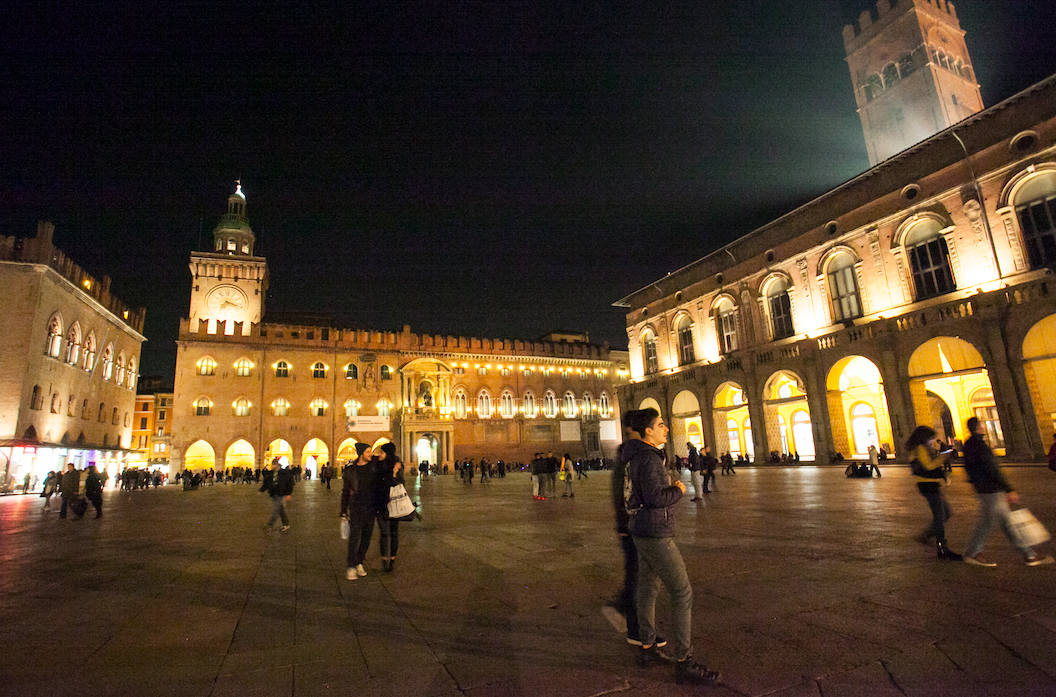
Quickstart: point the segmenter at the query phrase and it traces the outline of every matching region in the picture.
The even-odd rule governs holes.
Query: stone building
[[[171,434],[173,394],[173,385],[171,380],[148,377],[141,377],[133,417],[132,447],[138,452],[128,460],[128,465],[144,469],[161,468],[168,471]]]
[[[315,469],[323,463],[351,460],[356,441],[372,442],[385,436],[397,443],[404,461],[448,464],[465,457],[527,462],[535,451],[568,452],[577,456],[612,456],[620,439],[614,386],[628,376],[627,355],[567,333],[530,341],[420,335],[405,327],[399,332],[339,328],[323,318],[274,318],[263,309],[269,273],[265,258],[253,256],[254,238],[246,214],[246,200],[239,186],[214,234],[214,250],[192,255],[190,267],[193,276],[189,318],[180,322],[172,421],[171,470],[259,466],[277,456]]]
[[[916,424],[932,425],[945,441],[964,441],[966,418],[980,417],[997,452],[1016,460],[1041,460],[1052,441],[1056,418],[1056,283],[1051,270],[1056,261],[1056,75],[932,137],[794,211],[616,303],[626,308],[632,382],[618,391],[623,409],[654,405],[672,422],[674,453],[684,454],[686,440],[705,439],[717,453],[798,453],[805,460],[828,461],[834,453],[862,458],[871,443],[896,453]]]
[[[982,110],[982,98],[954,4],[946,0],[878,0],[876,20],[868,9],[863,12],[857,24],[845,26],[843,38],[870,161],[874,165]]]
[[[34,238],[0,237],[0,291],[4,313],[4,330],[0,335],[0,469],[20,480],[27,473],[40,479],[72,459],[81,469],[92,461],[114,473],[131,449],[132,422],[145,310],[129,308],[111,294],[109,276],[99,280],[91,276],[53,245],[54,226],[42,221]]]

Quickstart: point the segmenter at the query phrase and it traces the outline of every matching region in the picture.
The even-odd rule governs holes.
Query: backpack
[[[635,493],[633,487],[630,470],[630,463],[625,464],[624,472],[623,493],[624,509],[628,516],[634,516],[642,507],[641,503],[632,501]]]

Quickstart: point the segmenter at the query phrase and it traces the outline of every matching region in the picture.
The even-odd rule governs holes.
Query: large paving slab
[[[787,697],[1056,695],[1056,566],[1026,568],[1000,533],[990,538],[986,554],[1001,564],[994,570],[944,562],[910,539],[927,521],[928,511],[904,468],[887,468],[881,480],[847,480],[838,468],[739,469],[701,503],[681,502],[678,539],[695,589],[694,640],[696,655],[723,672],[723,684],[708,689],[677,686],[670,670],[637,668],[633,651],[600,612],[623,578],[605,472],[575,482],[576,498],[533,502],[526,474],[466,486],[451,476],[413,482],[411,496],[422,501],[423,522],[403,524],[396,572],[382,574],[375,544],[368,558],[369,576],[352,583],[345,579],[345,543],[338,537],[338,491],[302,481],[289,507],[293,528],[286,534],[261,530],[271,507],[254,486],[219,485],[187,493],[176,487],[129,493],[107,491],[103,519],[61,520],[32,495],[0,498],[0,695],[252,696],[330,695],[429,696],[772,695]],[[1056,526],[1056,476],[1042,467],[1009,468],[1026,504],[1051,527]],[[953,548],[962,550],[974,524],[976,502],[959,469],[948,491],[955,515],[948,528]],[[667,626],[666,596],[661,595],[660,626]]]

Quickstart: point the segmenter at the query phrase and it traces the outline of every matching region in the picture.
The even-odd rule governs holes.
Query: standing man
[[[69,462],[67,466],[67,470],[63,475],[60,483],[61,497],[60,518],[67,518],[67,513],[68,509],[77,499],[79,495],[80,483],[80,475],[73,462]]]
[[[966,563],[977,566],[996,567],[995,563],[988,561],[980,555],[986,540],[995,524],[999,524],[1009,541],[1023,556],[1027,566],[1037,566],[1054,563],[1053,557],[1037,555],[1031,547],[1022,544],[1013,532],[1008,519],[1010,512],[1009,504],[1019,503],[1019,498],[996,463],[992,451],[984,439],[985,427],[976,417],[968,419],[966,424],[971,436],[964,445],[965,469],[978,496],[980,504],[980,517],[964,557]]]
[[[879,453],[875,445],[870,444],[868,448],[868,454],[870,466],[870,477],[874,474],[878,477],[882,476],[878,467],[879,457]]]
[[[273,458],[272,470],[265,470],[262,486],[260,491],[268,493],[272,500],[272,514],[265,526],[265,530],[271,530],[276,520],[281,519],[280,532],[286,532],[290,529],[289,520],[284,505],[286,501],[291,498],[295,483],[293,472],[288,468],[282,468],[280,458]]]
[[[695,495],[690,501],[702,501],[701,493],[705,491],[703,481],[701,457],[696,447],[691,443],[687,443],[688,455],[687,460]]]
[[[640,439],[628,441],[623,455],[628,458],[630,493],[626,503],[629,516],[629,527],[638,555],[639,571],[636,603],[641,647],[638,661],[643,665],[674,662],[676,683],[714,684],[720,674],[692,660],[691,631],[692,589],[683,559],[674,541],[675,508],[685,491],[685,486],[678,480],[672,481],[662,448],[667,441],[668,429],[656,409],[648,408],[634,414],[630,424]],[[655,626],[655,603],[662,583],[670,596],[672,621],[674,625],[674,656],[669,655],[657,645]]]
[[[541,453],[536,453],[531,462],[530,469],[532,484],[533,496],[533,500],[545,500],[543,493],[545,487],[542,482],[544,464]]]
[[[548,452],[546,462],[546,479],[550,496],[552,497],[556,496],[556,487],[557,475],[559,468],[559,460],[554,456],[552,452]]]
[[[92,504],[96,511],[95,519],[102,518],[102,497],[103,481],[98,471],[94,462],[92,462],[87,469],[87,475],[85,479],[85,495],[88,500]]]
[[[717,460],[710,452],[710,447],[705,444],[702,460],[702,465],[704,472],[704,493],[711,493],[712,489],[717,490],[715,471],[718,464]]]

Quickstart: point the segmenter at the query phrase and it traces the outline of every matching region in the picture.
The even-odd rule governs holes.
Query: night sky
[[[268,310],[331,312],[342,326],[506,338],[535,338],[553,329],[587,330],[593,340],[626,347],[623,313],[610,303],[866,170],[868,163],[844,55],[841,28],[872,3],[861,0],[580,2],[554,0],[297,3],[195,2],[47,2],[5,3],[0,39],[0,234],[31,235],[39,218],[56,222],[56,243],[95,275],[109,274],[120,299],[148,308],[143,374],[172,375],[178,319],[188,313],[191,250],[206,248],[236,179],[241,178],[258,244],[272,271]],[[1056,11],[1051,0],[962,0],[957,5],[987,107],[1056,72]]]

